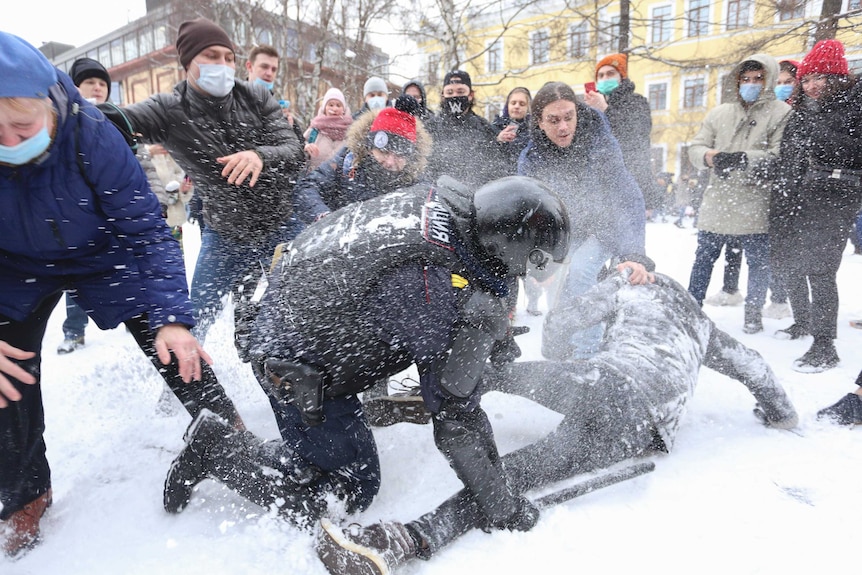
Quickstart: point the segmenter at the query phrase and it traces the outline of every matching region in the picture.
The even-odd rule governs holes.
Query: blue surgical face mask
[[[619,80],[617,79],[600,80],[596,84],[597,91],[604,95],[608,95],[619,86]]]
[[[375,96],[370,98],[367,102],[369,109],[372,110],[383,109],[386,105],[386,98],[381,96]]]
[[[260,85],[264,86],[267,90],[273,90],[274,86],[274,82],[267,82],[263,80],[260,78],[255,78],[254,83]]]
[[[45,152],[51,143],[51,138],[47,130],[47,120],[41,130],[31,137],[13,146],[8,146],[0,145],[0,163],[15,165],[23,165],[33,160]]]
[[[774,91],[776,96],[778,100],[782,101],[786,101],[791,95],[793,91],[794,87],[792,84],[776,85]]]
[[[739,87],[739,94],[743,101],[750,103],[755,102],[758,98],[762,90],[762,84],[756,83],[750,83],[748,84],[741,84]]]
[[[223,97],[230,93],[235,84],[235,70],[229,66],[218,64],[199,64],[200,75],[196,82],[197,86],[202,90],[214,97]]]

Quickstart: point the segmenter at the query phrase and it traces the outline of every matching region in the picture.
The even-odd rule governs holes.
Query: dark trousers
[[[798,275],[787,275],[784,279],[788,293],[795,323],[805,327],[817,339],[835,339],[837,335],[837,321],[839,302],[836,273],[827,273],[820,274]]]
[[[695,259],[691,273],[688,291],[701,306],[703,302],[711,279],[714,264],[720,255],[722,247],[729,241],[737,241],[745,253],[749,269],[748,286],[745,303],[747,308],[760,310],[764,305],[769,282],[769,243],[767,234],[752,234],[732,236],[701,231],[698,234],[698,242]]]
[[[0,410],[0,500],[3,504],[0,520],[4,520],[51,487],[51,474],[46,455],[46,448],[43,435],[45,426],[40,377],[41,350],[46,327],[52,311],[63,293],[57,292],[46,298],[24,321],[18,322],[0,314],[0,339],[15,347],[37,353],[34,358],[17,362],[36,376],[37,382],[32,385],[24,384],[10,376],[6,376],[22,395],[22,399]],[[152,362],[171,389],[193,417],[206,407],[232,423],[239,417],[233,404],[224,391],[211,368],[202,362],[203,375],[200,381],[184,383],[179,374],[179,365],[175,356],[169,365],[161,365],[154,346],[155,334],[151,332],[146,314],[127,320],[125,324],[142,350]]]
[[[84,336],[86,327],[89,321],[87,314],[77,303],[72,297],[68,291],[65,295],[66,318],[62,327],[65,339],[76,339]]]

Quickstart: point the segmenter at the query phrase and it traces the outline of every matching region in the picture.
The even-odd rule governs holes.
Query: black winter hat
[[[205,18],[199,18],[194,20],[182,22],[179,27],[176,43],[176,47],[181,65],[187,70],[194,57],[209,46],[215,45],[225,47],[233,51],[236,49],[225,31],[215,23]]]
[[[105,67],[99,62],[93,59],[84,57],[74,61],[68,73],[76,86],[80,86],[86,79],[94,77],[104,80],[107,85],[107,97],[110,97],[111,85],[111,78]]]

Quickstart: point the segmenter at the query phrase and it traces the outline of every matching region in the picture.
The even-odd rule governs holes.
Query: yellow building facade
[[[692,173],[684,150],[699,128],[706,111],[720,103],[721,85],[728,72],[748,55],[765,52],[779,59],[800,60],[813,44],[814,23],[819,17],[822,2],[783,0],[652,0],[630,2],[628,48],[628,76],[650,103],[653,122],[652,140],[654,172]],[[621,2],[543,2],[518,5],[482,15],[472,15],[465,23],[467,31],[460,52],[463,68],[471,74],[476,95],[475,112],[491,120],[499,112],[509,91],[522,85],[534,93],[547,81],[562,81],[571,85],[579,95],[584,93],[584,82],[594,81],[595,63],[608,54],[619,51]],[[844,0],[837,38],[843,42],[852,69],[862,69],[862,16],[858,0]],[[430,43],[423,47],[432,65],[440,59],[441,46]],[[442,78],[445,68],[430,71],[429,77]],[[429,94],[434,94],[436,86],[429,86]]]

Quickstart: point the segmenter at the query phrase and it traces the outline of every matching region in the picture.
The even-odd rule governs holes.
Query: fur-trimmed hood
[[[381,110],[376,110],[363,114],[355,120],[349,129],[345,141],[345,145],[353,154],[356,160],[356,165],[360,164],[370,154],[367,139],[372,124]],[[421,120],[416,118],[416,157],[407,163],[405,171],[409,173],[415,182],[423,174],[426,169],[432,146],[432,139],[430,135],[425,129]]]

